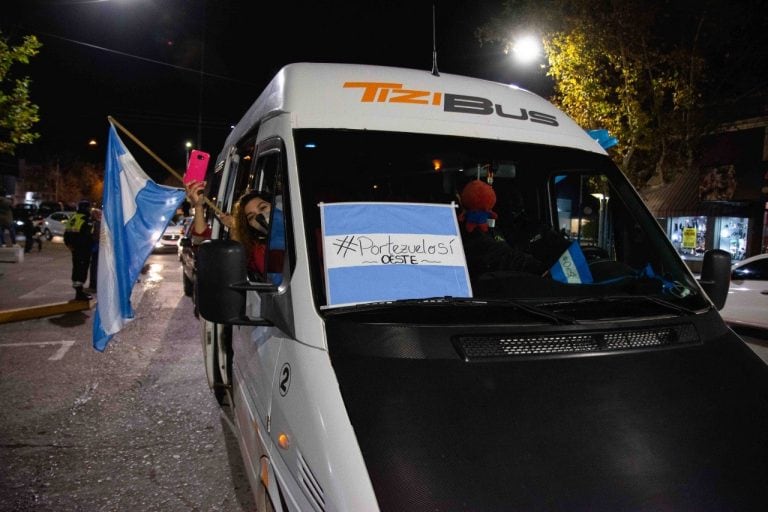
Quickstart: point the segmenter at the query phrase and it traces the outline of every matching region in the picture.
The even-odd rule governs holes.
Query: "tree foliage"
[[[534,29],[542,38],[548,62],[548,73],[554,80],[554,102],[586,129],[605,128],[620,141],[610,154],[636,186],[642,186],[651,179],[662,181],[693,166],[699,139],[712,128],[712,122],[724,120],[712,114],[717,108],[759,89],[766,72],[742,73],[744,52],[752,52],[753,57],[764,58],[765,27],[759,22],[749,25],[748,5],[735,5],[713,0],[688,1],[616,0],[509,0],[498,17],[479,29],[477,35],[481,41],[497,41],[511,48],[513,34]],[[740,37],[736,43],[730,36],[737,25],[742,32],[746,23],[755,37]],[[756,8],[757,20],[766,18],[756,1],[746,1]],[[723,75],[740,76],[740,81],[728,81]]]
[[[20,44],[13,46],[0,32],[0,154],[14,154],[17,145],[32,143],[39,137],[39,133],[32,131],[33,125],[39,121],[38,106],[32,103],[29,95],[30,79],[26,76],[14,76],[18,64],[28,64],[31,58],[37,54],[42,45],[34,35],[25,36]]]
[[[57,199],[69,204],[75,204],[82,199],[88,199],[94,205],[100,204],[102,198],[104,169],[103,164],[79,161],[67,162],[49,162],[45,164],[25,168],[23,172],[23,182],[26,189],[40,193],[47,199]]]

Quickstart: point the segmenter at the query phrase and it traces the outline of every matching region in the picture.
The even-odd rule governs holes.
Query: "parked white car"
[[[54,236],[63,236],[66,228],[66,222],[71,215],[75,213],[74,211],[59,211],[52,213],[47,217],[43,220],[42,232],[45,237],[49,242]]]
[[[722,318],[728,323],[736,325],[768,329],[768,254],[759,254],[745,259],[733,265],[729,291],[725,306],[721,311]]]
[[[184,232],[184,226],[182,221],[177,222],[171,221],[159,237],[158,237],[153,249],[153,253],[165,253],[178,252],[178,243]]]

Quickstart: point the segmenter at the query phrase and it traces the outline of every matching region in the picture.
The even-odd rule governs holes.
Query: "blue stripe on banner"
[[[458,235],[455,216],[445,214],[445,208],[455,209],[452,205],[399,204],[346,203],[328,203],[323,205],[325,236],[330,236],[350,234],[391,233],[432,234],[441,235]]]
[[[364,267],[344,267],[329,270],[329,304],[340,305],[365,302],[449,296],[456,297],[472,297],[464,267],[433,266],[426,265],[410,266],[402,266],[379,267],[375,273]],[[371,296],[371,290],[377,290],[375,300]]]

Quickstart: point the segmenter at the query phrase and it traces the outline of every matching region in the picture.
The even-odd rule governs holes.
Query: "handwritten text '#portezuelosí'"
[[[430,257],[438,258],[442,256],[454,255],[456,239],[451,237],[448,241],[443,236],[438,240],[431,240],[426,236],[417,241],[410,240],[406,243],[389,235],[385,237],[372,237],[364,235],[342,237],[338,238],[333,244],[337,249],[336,253],[344,258],[348,256],[373,262],[384,264],[418,264],[422,262],[431,262]]]

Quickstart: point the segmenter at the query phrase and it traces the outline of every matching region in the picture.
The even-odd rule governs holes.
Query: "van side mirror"
[[[731,254],[725,250],[717,249],[709,250],[704,253],[701,272],[699,282],[702,287],[718,310],[720,310],[724,307],[728,293],[730,284],[731,268]]]
[[[196,296],[199,313],[207,321],[223,324],[272,326],[272,322],[261,318],[250,318],[245,315],[246,305],[246,292],[251,291],[276,291],[278,286],[268,283],[250,283],[247,278],[245,249],[240,243],[229,240],[208,240],[199,245],[196,261],[197,266],[196,283]]]

